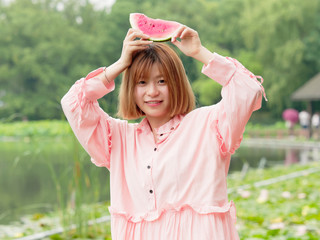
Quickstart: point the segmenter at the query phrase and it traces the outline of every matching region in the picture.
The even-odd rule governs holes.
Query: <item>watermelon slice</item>
[[[154,19],[150,18],[143,14],[139,13],[131,13],[130,16],[130,23],[132,28],[138,30],[139,30],[145,34],[146,34],[151,37],[150,38],[149,40],[157,42],[169,41],[171,38],[173,34],[181,25],[180,23],[174,21],[170,21],[158,19]]]

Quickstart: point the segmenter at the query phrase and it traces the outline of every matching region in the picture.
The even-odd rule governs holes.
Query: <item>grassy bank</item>
[[[229,189],[236,190],[229,194],[229,199],[235,202],[237,210],[237,227],[241,240],[258,240],[262,239],[275,240],[318,240],[320,235],[320,189],[319,172],[310,173],[310,174],[305,173],[297,177],[275,183],[262,187],[254,187],[253,184],[264,180],[312,169],[315,170],[320,170],[320,162],[315,162],[304,165],[292,165],[288,167],[282,167],[278,166],[270,169],[251,170],[244,176],[240,173],[234,173],[229,175],[228,180]],[[92,219],[98,218],[108,213],[107,208],[107,203],[97,205],[81,206],[83,223],[81,232],[74,230],[67,232],[62,235],[58,234],[52,236],[47,239],[111,239],[110,230],[110,223],[105,223],[95,224],[89,227],[85,226],[85,222]],[[16,232],[16,237],[20,237],[31,234],[35,231],[47,230],[58,227],[60,218],[60,223],[64,221],[64,226],[74,223],[76,215],[72,208],[62,211],[58,211],[48,215],[43,215],[39,213],[29,217],[27,221],[28,227],[20,225],[20,232]],[[3,239],[16,239],[13,237],[7,237]],[[241,186],[247,186],[246,190]],[[19,226],[15,226],[16,230]]]
[[[66,121],[52,120],[45,120],[41,121],[27,121],[23,122],[1,123],[0,121],[0,136],[5,137],[42,137],[44,136],[49,137],[64,136],[72,134],[72,131],[69,125]]]
[[[262,239],[283,240],[302,240],[314,240],[319,239],[320,233],[320,190],[319,171],[311,174],[304,174],[298,177],[275,183],[262,187],[253,187],[252,184],[263,180],[295,173],[305,169],[313,169],[320,170],[320,163],[316,162],[304,166],[296,165],[289,167],[276,167],[271,169],[250,171],[246,177],[241,181],[241,173],[235,173],[229,177],[229,187],[238,187],[238,189],[229,195],[229,198],[234,200],[237,208],[237,215],[238,217],[237,226],[241,239],[254,240]],[[242,191],[239,187],[248,184],[252,186]]]
[[[63,136],[72,135],[72,131],[67,121],[63,120],[43,120],[39,121],[14,122],[10,123],[0,123],[0,137],[41,137],[45,136],[52,137],[58,137]],[[244,137],[247,138],[257,137],[262,138],[285,138],[289,137],[289,132],[285,125],[284,121],[279,121],[274,124],[270,125],[254,124],[250,122],[247,124],[246,129],[244,133]],[[296,125],[293,131],[298,140],[305,140],[306,138],[307,132],[302,130],[299,125]],[[317,135],[320,135],[319,131]]]
[[[44,120],[40,121],[28,121],[24,122],[0,123],[0,136],[13,137],[24,137],[51,136],[63,136],[70,135],[72,132],[70,127],[67,121],[59,120]],[[256,135],[265,136],[276,136],[279,131],[287,132],[284,122],[279,122],[272,125],[268,125],[254,124],[248,123],[245,132],[245,136],[252,136]]]
[[[319,173],[306,174],[295,178],[262,187],[254,187],[254,183],[279,176],[282,176],[308,169],[320,169],[320,162],[303,165],[293,165],[289,167],[274,167],[269,169],[251,170],[244,176],[240,173],[231,173],[228,178],[228,188],[234,190],[229,195],[229,199],[235,201],[238,217],[237,226],[241,239],[253,240],[264,239],[282,240],[286,239],[295,240],[311,240],[318,239],[320,235],[320,188]],[[49,214],[37,213],[23,218],[21,222],[4,227],[0,225],[0,239],[13,239],[56,228],[62,226],[66,228],[74,223],[78,229],[51,236],[50,239],[111,239],[109,223],[103,223],[86,226],[88,221],[101,217],[108,213],[107,207],[108,203],[89,205],[85,205],[82,198],[76,198],[73,206],[68,202],[63,202],[58,210]],[[32,122],[0,123],[0,136],[18,138],[73,136],[72,131],[66,121],[37,121]],[[88,179],[83,175],[75,174],[74,179],[70,179],[70,185],[66,186],[56,183],[57,196],[61,198],[61,192],[70,193],[70,186],[75,189],[76,195],[81,196],[86,193],[77,182]],[[272,126],[267,126],[247,124],[245,137],[250,137],[258,131],[268,133],[282,131],[286,131],[284,123],[278,123]],[[78,149],[74,148],[75,167],[80,163]],[[53,173],[54,179],[58,178]],[[247,186],[244,190],[242,186]]]

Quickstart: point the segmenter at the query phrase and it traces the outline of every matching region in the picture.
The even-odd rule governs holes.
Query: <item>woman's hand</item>
[[[152,43],[152,41],[148,41],[149,36],[131,28],[128,31],[126,36],[123,42],[122,52],[119,61],[120,62],[124,70],[125,69],[131,65],[132,61],[133,54],[138,51],[144,49],[149,46],[148,45]]]
[[[212,59],[213,55],[210,51],[203,46],[202,47],[201,41],[199,37],[198,32],[184,25],[180,25],[182,26],[172,35],[171,42],[176,46],[186,55],[194,58],[206,64]],[[180,37],[180,41],[176,39]]]
[[[198,34],[197,31],[194,30],[184,25],[181,25],[181,26],[174,34],[171,39],[171,42],[176,46],[186,55],[192,57],[197,54],[200,50],[202,45]],[[180,37],[180,41],[176,39]]]
[[[106,86],[113,80],[121,73],[127,68],[131,65],[132,61],[133,55],[136,51],[142,50],[148,47],[148,45],[152,43],[152,41],[148,41],[149,36],[146,35],[138,31],[133,29],[129,29],[123,42],[123,45],[121,55],[119,59],[114,63],[109,66],[105,69],[106,70],[97,76],[101,79],[101,80]]]

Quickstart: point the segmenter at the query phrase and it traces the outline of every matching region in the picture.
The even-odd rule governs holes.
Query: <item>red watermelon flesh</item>
[[[130,16],[130,23],[132,28],[138,30],[139,30],[145,34],[146,34],[151,37],[150,38],[149,40],[156,41],[169,41],[171,38],[173,34],[181,25],[180,23],[174,21],[170,21],[159,19],[154,19],[150,18],[143,14],[139,13],[131,13]]]

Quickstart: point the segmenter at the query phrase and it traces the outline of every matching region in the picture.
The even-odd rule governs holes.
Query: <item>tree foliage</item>
[[[236,58],[257,75],[262,75],[265,80],[264,84],[269,101],[262,109],[279,117],[284,108],[295,106],[290,99],[291,93],[320,71],[320,0],[315,0],[269,0],[265,1],[249,0],[171,0],[165,1],[117,0],[111,9],[95,10],[88,0],[81,1],[71,0],[16,0],[7,5],[0,0],[0,119],[6,119],[16,115],[30,119],[53,119],[62,117],[60,99],[75,81],[99,66],[109,65],[120,57],[123,39],[129,27],[128,17],[130,12],[142,12],[151,17],[178,21],[197,30],[204,45],[213,51]],[[183,61],[190,81],[198,98],[198,105],[212,104],[220,100],[220,87],[200,74],[202,66],[192,59],[184,56],[177,50]],[[112,115],[116,112],[117,106],[117,90],[102,99],[101,106]]]

